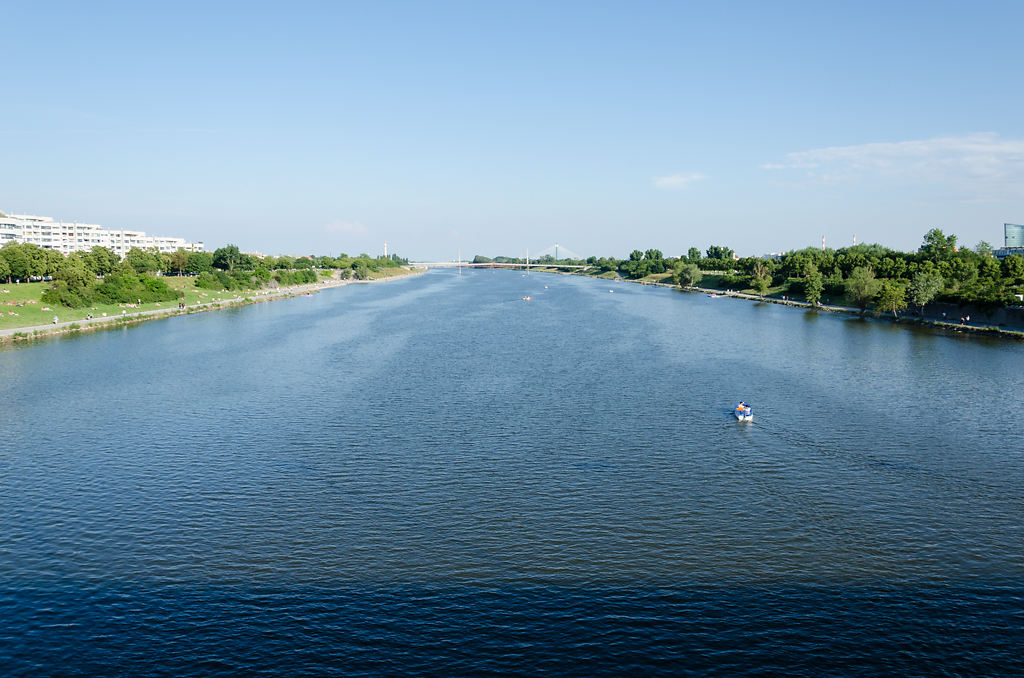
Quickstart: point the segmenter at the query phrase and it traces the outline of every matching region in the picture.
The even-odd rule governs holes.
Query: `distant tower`
[[[853,239],[852,243],[855,247],[857,243],[857,239],[856,234],[853,234]]]
[[[558,251],[559,245],[556,243],[554,246],[554,257],[557,262],[558,259]]]
[[[383,255],[386,259],[388,255],[387,248],[387,243],[385,240],[384,245],[384,250]]]
[[[823,233],[822,238],[822,250],[824,253],[825,249],[825,236]]]

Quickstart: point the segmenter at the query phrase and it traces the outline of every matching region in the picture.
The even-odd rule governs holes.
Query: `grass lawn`
[[[86,319],[90,313],[95,317],[105,317],[120,316],[123,311],[131,313],[141,310],[176,308],[178,301],[168,301],[143,304],[139,307],[125,304],[98,304],[73,310],[62,306],[54,306],[40,300],[42,294],[51,283],[39,283],[0,284],[0,329],[4,329],[51,324],[55,315],[62,322]],[[235,294],[226,292],[212,293],[194,287],[194,277],[164,277],[171,289],[185,290],[185,303],[189,305],[221,299],[233,298]]]
[[[62,322],[84,320],[91,313],[94,318],[121,316],[123,311],[129,313],[160,309],[176,309],[178,301],[145,303],[140,306],[133,304],[101,304],[75,309],[51,305],[41,301],[41,295],[50,286],[48,282],[10,284],[0,283],[0,329],[8,329],[52,324],[54,315]],[[258,290],[254,289],[235,291],[212,291],[195,287],[195,277],[185,276],[165,276],[161,278],[171,289],[183,292],[184,296],[182,300],[187,306],[254,296]],[[383,278],[408,273],[405,269],[390,268],[377,272],[371,272],[371,278]],[[320,272],[321,279],[329,279],[336,272]]]

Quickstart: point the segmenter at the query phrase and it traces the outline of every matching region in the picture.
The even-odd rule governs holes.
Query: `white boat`
[[[748,421],[752,422],[753,420],[752,408],[743,402],[739,402],[734,410],[734,414],[739,421]]]

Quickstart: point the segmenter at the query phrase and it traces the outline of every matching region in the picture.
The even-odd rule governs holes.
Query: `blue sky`
[[[857,240],[913,250],[929,228],[940,227],[971,247],[981,239],[1001,245],[1003,222],[1024,222],[1024,2],[719,2],[381,2],[345,3],[0,3],[4,43],[0,69],[0,210],[133,228],[269,253],[379,253],[385,240],[395,252],[418,259],[536,252],[556,242],[581,255],[625,256],[633,248],[657,247],[669,255],[723,243],[746,255],[818,245],[823,234],[835,248]]]

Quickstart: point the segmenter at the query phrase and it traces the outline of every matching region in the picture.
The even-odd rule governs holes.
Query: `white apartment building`
[[[87,251],[96,246],[106,247],[122,257],[133,247],[144,249],[155,248],[160,252],[173,252],[180,248],[192,252],[203,251],[203,242],[190,243],[181,238],[150,236],[141,231],[104,229],[100,225],[57,221],[50,217],[12,214],[0,217],[0,246],[10,241],[31,243],[45,249],[57,250],[65,255],[77,251]]]

